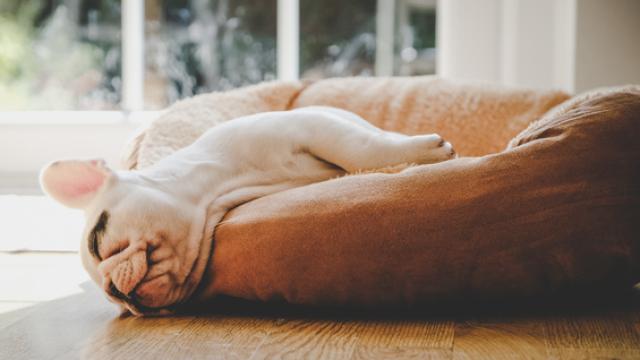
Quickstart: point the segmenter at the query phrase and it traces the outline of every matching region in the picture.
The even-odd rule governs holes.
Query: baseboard
[[[38,178],[39,174],[36,172],[0,172],[0,194],[4,195],[8,194],[25,195],[44,195],[40,188]]]

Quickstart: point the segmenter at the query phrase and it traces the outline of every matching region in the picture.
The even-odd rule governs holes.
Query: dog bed
[[[281,110],[311,105],[330,105],[354,111],[381,128],[410,134],[437,132],[451,142],[462,157],[443,163],[413,167],[394,174],[365,174],[348,176],[263,197],[232,210],[217,228],[207,274],[193,300],[202,303],[223,295],[261,301],[282,300],[294,304],[344,306],[407,306],[437,302],[551,297],[562,294],[630,288],[640,280],[640,87],[634,86],[598,90],[571,98],[563,92],[494,87],[480,84],[459,83],[430,77],[410,78],[362,78],[332,79],[315,82],[274,82],[226,92],[203,95],[174,105],[135,139],[126,152],[125,165],[132,169],[145,167],[195,140],[206,129],[228,119],[261,111]]]

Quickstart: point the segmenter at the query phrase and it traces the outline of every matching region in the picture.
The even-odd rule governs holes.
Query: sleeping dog
[[[425,164],[439,162],[456,157],[452,146],[436,134],[409,136],[381,130],[353,113],[330,107],[309,107],[289,111],[261,113],[232,120],[210,129],[191,145],[176,152],[150,167],[135,171],[113,171],[101,160],[65,160],[53,162],[43,169],[40,179],[43,190],[54,199],[67,206],[84,210],[87,224],[81,243],[81,260],[94,281],[102,287],[109,299],[135,315],[169,313],[186,302],[198,287],[210,255],[215,227],[229,209],[262,196],[351,173],[374,170],[404,164]]]

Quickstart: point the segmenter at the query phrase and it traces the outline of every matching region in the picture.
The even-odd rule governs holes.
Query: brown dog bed
[[[599,90],[569,99],[561,92],[498,88],[475,84],[463,84],[428,78],[336,79],[310,83],[271,83],[224,93],[205,95],[177,104],[139,136],[128,150],[126,164],[131,168],[146,166],[187,144],[215,123],[250,113],[312,105],[331,105],[354,111],[382,128],[408,133],[438,132],[453,143],[462,158],[438,164],[414,167],[395,174],[366,174],[350,176],[270,195],[234,209],[217,228],[209,268],[195,300],[208,300],[221,294],[253,300],[278,300],[307,305],[406,305],[465,299],[528,298],[588,290],[625,289],[640,281],[640,86]]]

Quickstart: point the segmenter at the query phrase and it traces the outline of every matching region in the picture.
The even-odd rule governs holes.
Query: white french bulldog
[[[215,227],[229,210],[239,205],[265,195],[359,171],[380,169],[401,164],[425,164],[439,162],[456,157],[452,146],[436,134],[407,136],[378,129],[353,113],[330,107],[309,107],[289,111],[261,113],[232,120],[212,128],[191,145],[176,152],[148,168],[135,171],[113,171],[101,160],[65,160],[53,162],[43,169],[40,180],[45,192],[64,205],[85,210],[87,224],[82,240],[81,255],[84,266],[91,276],[103,289],[110,299],[135,315],[170,313],[172,309],[188,300],[198,285],[209,259]]]

